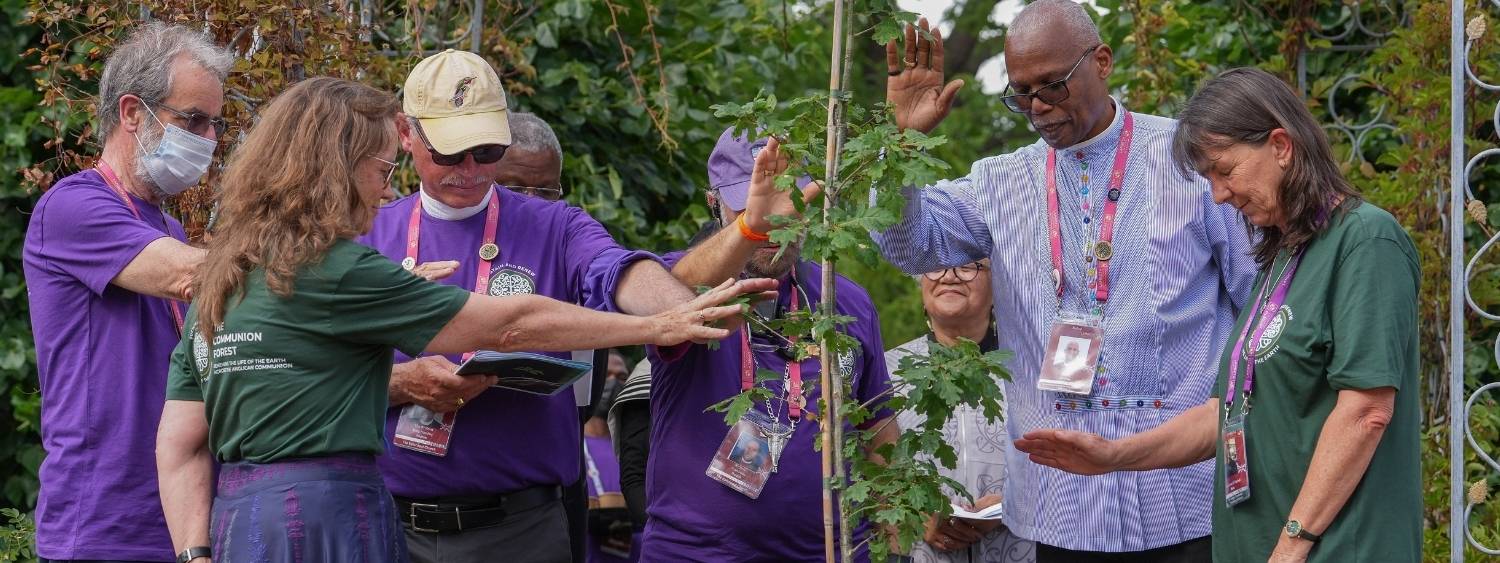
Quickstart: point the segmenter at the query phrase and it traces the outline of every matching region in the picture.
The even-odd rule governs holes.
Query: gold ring
[[[917,62],[911,58],[907,58],[903,60],[906,68],[913,68],[917,66]]]
[[[462,408],[465,404],[465,400],[461,397],[456,399],[456,404],[458,408]]]
[[[706,320],[704,315],[702,312],[698,312],[696,315],[696,319],[698,323],[703,324]]]

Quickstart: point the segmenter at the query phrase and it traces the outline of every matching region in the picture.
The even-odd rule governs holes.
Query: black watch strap
[[[211,549],[207,546],[197,546],[188,548],[179,553],[176,559],[177,563],[188,563],[199,558],[211,557]]]
[[[1286,525],[1284,529],[1287,535],[1293,538],[1306,540],[1310,542],[1317,542],[1321,539],[1320,535],[1311,533],[1304,528],[1298,520],[1290,520]]]

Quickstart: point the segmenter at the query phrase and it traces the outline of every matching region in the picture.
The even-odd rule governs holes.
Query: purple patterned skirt
[[[407,563],[409,556],[393,500],[385,487],[372,455],[352,454],[329,457],[289,459],[263,464],[244,462],[224,464],[220,470],[212,510],[211,531],[213,558],[219,563],[278,562],[306,563],[333,562]]]

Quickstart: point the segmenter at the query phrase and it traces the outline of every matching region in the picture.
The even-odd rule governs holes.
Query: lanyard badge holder
[[[1112,240],[1118,202],[1121,196],[1133,134],[1133,116],[1126,111],[1110,175],[1097,241],[1089,241],[1083,247],[1087,296],[1093,300],[1091,311],[1086,315],[1062,314],[1062,298],[1064,293],[1061,213],[1057,185],[1057,151],[1049,148],[1046,167],[1046,186],[1048,198],[1048,222],[1053,279],[1056,291],[1059,314],[1053,326],[1042,359],[1037,385],[1040,390],[1086,395],[1091,394],[1098,370],[1103,341],[1102,305],[1109,299],[1109,262],[1114,256]],[[1089,230],[1090,212],[1087,164],[1082,162],[1083,171],[1080,192],[1085,233]]]
[[[456,410],[445,413],[437,413],[416,404],[407,404],[401,411],[393,438],[394,445],[409,450],[444,458],[448,451],[457,415]],[[477,275],[473,291],[482,294],[489,294],[489,279],[493,261],[499,254],[496,242],[499,214],[499,195],[491,195],[486,212],[486,220],[482,243],[478,254]],[[421,201],[414,201],[410,217],[405,257],[401,263],[403,268],[410,271],[417,265],[420,235]],[[466,362],[474,353],[470,352],[462,357]]]
[[[1300,253],[1288,259],[1280,276],[1273,277],[1268,275],[1257,294],[1238,338],[1231,349],[1228,378],[1226,384],[1221,437],[1224,450],[1224,491],[1226,507],[1234,507],[1250,498],[1250,468],[1245,420],[1251,409],[1255,363],[1261,338],[1276,317],[1285,301],[1289,287],[1300,259]],[[1238,394],[1242,399],[1238,413],[1234,408],[1239,371],[1243,364],[1244,378]],[[1266,290],[1276,279],[1275,290],[1267,298]]]
[[[1039,389],[1085,395],[1091,392],[1095,379],[1102,341],[1103,332],[1096,319],[1074,316],[1060,316],[1053,326],[1042,362],[1043,367],[1037,385]]]
[[[752,499],[758,498],[770,476],[779,470],[779,458],[795,431],[805,402],[802,390],[801,363],[790,357],[786,359],[785,377],[781,402],[787,411],[788,424],[781,423],[778,413],[767,400],[765,413],[751,409],[729,429],[704,474]],[[748,326],[741,329],[741,387],[744,392],[753,387],[755,380],[754,358]],[[794,277],[790,311],[796,311],[800,302]],[[796,343],[786,338],[786,345],[792,346]]]

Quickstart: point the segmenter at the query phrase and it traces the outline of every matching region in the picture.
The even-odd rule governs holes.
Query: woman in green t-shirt
[[[1409,235],[1389,213],[1363,201],[1340,172],[1325,134],[1301,100],[1285,83],[1260,69],[1231,69],[1204,84],[1182,111],[1172,152],[1185,173],[1198,172],[1210,181],[1215,201],[1236,206],[1259,238],[1254,253],[1262,271],[1226,343],[1213,398],[1150,431],[1115,441],[1075,431],[1043,430],[1028,433],[1014,444],[1035,462],[1081,475],[1182,466],[1217,458],[1212,539],[1215,562],[1419,561],[1422,520],[1420,476],[1417,337],[1418,259]]]
[[[210,554],[219,561],[407,561],[408,555],[393,503],[375,467],[374,456],[384,452],[383,434],[393,351],[455,353],[477,350],[570,350],[642,344],[666,345],[723,338],[730,330],[706,325],[715,321],[734,322],[740,306],[717,306],[736,295],[775,288],[774,280],[729,282],[676,309],[649,318],[603,313],[538,296],[491,297],[425,281],[351,238],[368,230],[383,198],[395,197],[389,182],[397,159],[396,100],[392,95],[351,81],[319,77],[299,82],[262,109],[259,122],[231,157],[223,178],[220,220],[199,271],[184,336],[173,356],[157,447],[161,497],[174,546],[189,559]],[[222,464],[214,484],[213,459]]]

